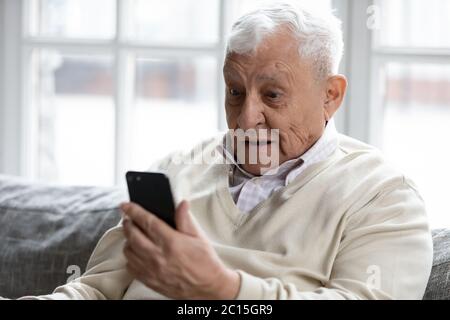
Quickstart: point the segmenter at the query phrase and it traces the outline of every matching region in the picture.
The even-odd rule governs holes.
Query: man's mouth
[[[264,146],[269,145],[273,142],[271,141],[254,141],[246,140],[245,142],[246,146]]]

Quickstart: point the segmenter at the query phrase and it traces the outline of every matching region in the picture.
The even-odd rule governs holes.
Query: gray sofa
[[[126,190],[114,188],[88,187],[74,187],[38,184],[16,178],[0,175],[0,296],[14,298],[26,295],[50,294],[54,288],[65,283],[79,272],[83,272],[90,255],[98,241],[105,231],[118,223],[120,219],[118,204],[127,199]],[[434,250],[434,258],[433,267],[424,299],[450,299],[450,229],[433,230]]]

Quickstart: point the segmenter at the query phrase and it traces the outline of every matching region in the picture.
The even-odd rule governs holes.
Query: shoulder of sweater
[[[366,176],[372,173],[382,173],[386,175],[400,177],[403,179],[404,175],[391,162],[387,160],[379,149],[373,146],[353,138],[340,134],[339,135],[338,139],[339,143],[339,149],[342,154],[342,159],[345,165],[354,170],[357,169],[361,169]]]
[[[360,153],[368,153],[373,154],[377,153],[381,154],[381,151],[375,147],[354,138],[347,136],[343,134],[338,134],[338,136],[339,146],[342,151],[347,154]]]
[[[353,177],[354,189],[366,190],[366,196],[378,196],[382,194],[386,194],[403,189],[408,189],[412,191],[420,198],[421,197],[417,187],[413,180],[402,172],[400,168],[398,168],[384,157],[383,153],[377,148],[353,138],[339,134],[339,148],[343,155],[340,161],[344,170],[349,176]]]

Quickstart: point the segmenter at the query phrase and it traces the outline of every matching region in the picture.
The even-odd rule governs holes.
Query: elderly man
[[[181,201],[176,210],[176,230],[134,203],[122,203],[124,218],[120,224],[106,233],[97,246],[82,277],[56,289],[53,294],[34,298],[51,299],[67,298],[80,299],[157,299],[164,298],[227,299],[420,299],[424,293],[432,264],[432,243],[423,202],[412,182],[387,164],[376,149],[336,132],[332,118],[343,101],[347,84],[345,77],[337,73],[343,49],[340,22],[330,13],[316,14],[287,5],[274,5],[250,13],[240,18],[234,25],[229,39],[223,72],[226,85],[225,105],[229,129],[255,130],[256,136],[241,141],[246,155],[258,150],[275,150],[280,166],[261,162],[239,161],[235,148],[228,145],[222,137],[203,142],[200,156],[214,154],[221,146],[223,152],[216,152],[218,158],[225,156],[229,161],[191,162],[190,153],[174,154],[157,163],[152,169],[165,171],[169,175],[174,192]],[[264,131],[278,135],[259,134]]]

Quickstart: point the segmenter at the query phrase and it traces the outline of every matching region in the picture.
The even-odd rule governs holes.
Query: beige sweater
[[[376,149],[340,134],[338,149],[326,160],[310,166],[286,187],[273,194],[248,214],[239,212],[228,190],[228,166],[223,164],[178,164],[187,154],[172,155],[161,161],[155,169],[166,170],[170,177],[177,200],[186,199],[190,201],[191,211],[211,241],[224,263],[240,272],[241,284],[238,299],[420,299],[424,293],[432,264],[432,243],[423,202],[412,182],[387,164]],[[85,274],[79,279],[56,289],[53,294],[33,298],[46,299],[156,299],[165,298],[132,278],[125,269],[125,259],[122,253],[124,238],[120,224],[104,235],[93,252]],[[205,143],[207,152],[212,151],[221,139],[214,139]]]

